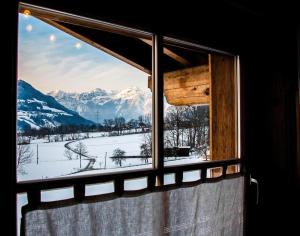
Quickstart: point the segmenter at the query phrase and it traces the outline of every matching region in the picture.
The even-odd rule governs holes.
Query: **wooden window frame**
[[[28,4],[20,3],[20,11],[27,9],[35,15],[52,20],[58,20],[83,26],[107,31],[133,37],[147,37],[152,39],[152,72],[151,70],[152,82],[152,152],[153,168],[147,169],[108,173],[103,173],[72,177],[54,178],[43,180],[21,181],[16,183],[16,193],[27,193],[28,199],[28,204],[33,208],[37,207],[41,201],[41,191],[73,186],[74,190],[74,198],[81,202],[85,197],[85,186],[88,184],[93,184],[114,181],[114,192],[117,196],[121,196],[125,192],[124,187],[124,181],[128,179],[133,179],[141,177],[147,177],[147,187],[144,191],[153,191],[157,188],[165,188],[164,181],[164,175],[172,173],[175,174],[175,184],[170,186],[181,186],[191,184],[183,182],[183,173],[187,171],[201,170],[201,178],[194,183],[207,181],[206,174],[208,169],[213,168],[222,168],[221,176],[215,179],[222,179],[228,177],[227,170],[229,166],[236,165],[240,166],[238,173],[239,175],[244,173],[243,168],[241,168],[242,162],[240,158],[240,151],[238,158],[223,160],[215,160],[202,163],[188,164],[184,164],[173,166],[164,166],[163,143],[163,90],[163,71],[161,65],[161,60],[163,53],[163,45],[165,42],[195,50],[210,53],[232,56],[236,59],[236,63],[239,63],[237,56],[226,52],[169,37],[165,37],[158,33],[151,33],[131,28],[105,22],[49,9]],[[240,126],[239,103],[237,105],[237,115],[238,126]],[[239,151],[240,149],[240,135],[239,133],[237,144]],[[239,83],[237,89],[237,101],[239,101]],[[124,61],[124,58],[118,58]],[[239,71],[235,72],[239,75]],[[127,61],[131,65],[132,63]]]

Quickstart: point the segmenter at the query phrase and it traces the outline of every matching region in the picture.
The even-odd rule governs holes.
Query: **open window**
[[[179,187],[188,182],[199,183],[205,182],[207,177],[216,178],[239,172],[240,159],[239,151],[238,62],[236,56],[179,40],[126,27],[25,4],[21,4],[19,18],[18,84],[17,123],[17,185],[18,193],[28,193],[19,197],[19,207],[28,201],[28,205],[34,208],[42,202],[71,198],[81,202],[85,197],[106,193],[111,193],[121,196],[127,191],[163,189],[166,185]]]
[[[196,163],[208,161],[232,159],[239,157],[239,134],[238,81],[238,58],[232,55],[205,50],[196,46],[165,37],[163,52],[163,84],[164,106],[164,151],[165,165],[176,165],[176,161],[167,163],[168,160],[181,160],[177,163]],[[227,170],[229,173],[237,171],[236,166],[232,166]],[[221,171],[213,170],[215,176],[221,175]]]

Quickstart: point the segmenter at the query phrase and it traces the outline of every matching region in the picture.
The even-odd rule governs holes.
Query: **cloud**
[[[96,88],[110,89],[117,90],[126,88],[131,86],[146,87],[147,85],[147,75],[135,68],[127,64],[116,59],[109,58],[109,60],[106,57],[100,56],[100,52],[98,58],[94,58],[100,50],[94,49],[95,51],[92,55],[84,53],[79,53],[75,55],[65,55],[55,56],[56,50],[48,46],[44,48],[46,49],[37,47],[33,49],[28,48],[24,49],[19,58],[19,77],[27,81],[42,91],[47,92],[58,89],[68,91],[79,92],[92,90]]]
[[[146,89],[148,76],[143,72],[91,46],[67,34],[32,17],[31,18],[30,24],[36,29],[30,34],[25,34],[25,31],[20,30],[18,64],[18,76],[32,84],[36,88],[44,92],[56,90],[62,90],[72,92],[79,92],[92,90],[96,88],[100,88],[112,90],[118,90],[134,86]],[[20,26],[24,25],[24,20],[21,19]],[[56,43],[49,43],[49,41]]]

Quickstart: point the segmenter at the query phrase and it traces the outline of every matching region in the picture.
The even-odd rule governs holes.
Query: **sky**
[[[64,32],[43,22],[32,16],[26,16],[19,13],[19,28],[18,51],[18,79],[21,79],[29,83],[34,87],[44,93],[61,90],[68,92],[84,92],[93,90],[97,88],[108,90],[121,90],[130,87],[138,87],[142,89],[147,89],[147,74],[124,62],[100,50],[95,48]]]

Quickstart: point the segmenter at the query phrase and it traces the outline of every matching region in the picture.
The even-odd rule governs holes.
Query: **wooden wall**
[[[211,160],[217,160],[228,159],[237,157],[237,141],[236,98],[236,82],[234,57],[215,54],[209,54],[209,67],[211,78],[210,95],[210,138],[211,156]]]

